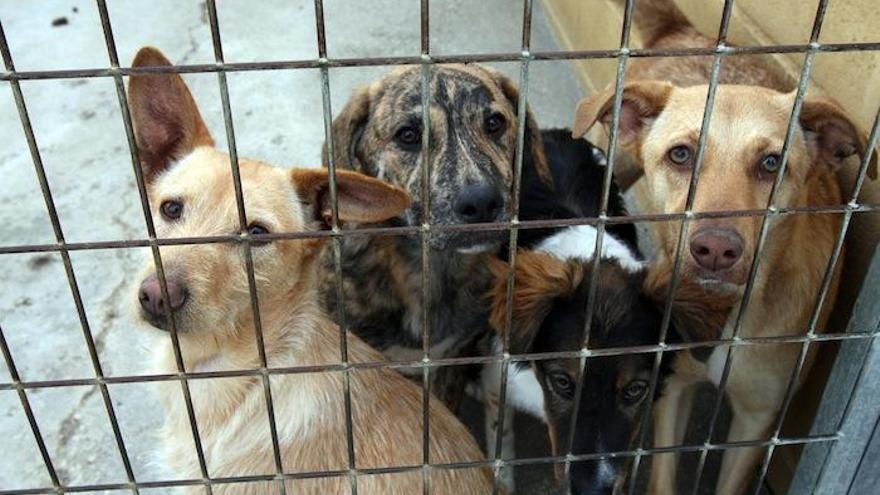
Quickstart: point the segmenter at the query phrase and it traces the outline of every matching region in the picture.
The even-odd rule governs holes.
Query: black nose
[[[614,484],[601,483],[595,481],[591,482],[577,482],[573,480],[571,486],[571,495],[612,495],[614,492]]]
[[[611,461],[607,460],[601,460],[585,464],[576,464],[572,466],[572,470],[570,476],[571,495],[613,495],[619,472]]]
[[[145,279],[141,284],[138,295],[140,304],[143,309],[150,317],[159,319],[164,318],[166,305],[171,312],[181,308],[186,301],[187,295],[187,291],[181,282],[177,278],[171,277],[166,277],[168,304],[162,294],[160,283],[157,276],[154,274]]]
[[[504,204],[503,199],[497,188],[485,183],[466,185],[460,192],[454,206],[454,211],[459,221],[463,223],[474,223],[491,222],[497,219],[501,215]]]

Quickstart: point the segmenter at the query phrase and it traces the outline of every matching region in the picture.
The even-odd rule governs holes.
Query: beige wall
[[[866,131],[870,130],[880,105],[880,52],[819,53],[815,58],[808,94],[832,96],[842,103]],[[729,30],[728,43],[740,45],[806,44],[809,40],[818,0],[736,0]],[[544,5],[563,48],[569,50],[616,49],[619,45],[623,16],[622,7],[615,0],[544,0]],[[880,236],[880,213],[854,215],[846,243],[846,260],[837,311],[829,325],[832,331],[843,331],[852,301],[858,292],[866,266],[877,247]],[[830,0],[820,38],[821,43],[880,42],[880,9],[877,0]],[[826,359],[820,359],[792,408],[785,430],[790,434],[808,432],[811,418],[833,360],[826,352]],[[724,0],[672,0],[699,30],[710,35],[717,34]],[[616,72],[616,60],[572,61],[586,94],[592,93],[613,83]],[[776,488],[783,492],[796,462],[798,448],[777,451],[769,477]],[[761,57],[778,71],[795,82],[801,71],[804,54],[786,54]],[[867,181],[859,198],[862,203],[880,204],[880,181]],[[854,166],[840,174],[844,190],[849,192],[856,171]],[[637,32],[632,30],[630,48],[643,46]]]

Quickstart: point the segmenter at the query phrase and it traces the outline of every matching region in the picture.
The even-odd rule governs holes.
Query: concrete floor
[[[146,236],[113,82],[110,78],[22,81],[23,92],[66,240],[74,242],[142,238]],[[94,377],[93,370],[60,258],[57,254],[0,255],[0,323],[23,381]],[[319,72],[313,70],[231,73],[228,78],[239,154],[284,166],[318,164],[323,134]],[[125,474],[100,395],[94,386],[29,390],[27,394],[62,484],[71,485],[125,482]],[[18,71],[108,67],[108,59],[95,2],[85,0],[51,1],[0,0],[0,17]],[[105,376],[146,373],[147,333],[135,327],[129,313],[134,294],[129,274],[138,269],[148,253],[143,249],[79,251],[70,255]],[[218,6],[225,56],[228,61],[304,59],[317,57],[313,1],[270,0],[256,4],[245,0],[222,0]],[[120,59],[126,65],[141,45],[156,45],[177,63],[210,63],[214,59],[204,3],[168,0],[130,1],[109,0],[109,6]],[[54,242],[54,237],[8,83],[0,83],[0,246]],[[328,51],[331,58],[419,54],[419,2],[378,1],[326,0]],[[518,0],[447,0],[431,2],[431,42],[434,53],[519,52],[522,6]],[[167,479],[170,475],[154,457],[156,430],[163,418],[149,384],[110,385],[110,391],[137,481]],[[3,439],[0,466],[0,491],[52,486],[15,391],[0,391],[0,435]],[[567,126],[581,93],[567,62],[542,62],[531,65],[530,102],[542,127]],[[216,75],[185,75],[220,147],[226,144]],[[331,70],[332,108],[340,109],[354,86],[373,80],[388,69],[379,67]],[[545,16],[537,1],[533,25],[533,50],[557,48]],[[491,64],[518,78],[518,64]],[[8,369],[0,363],[0,381],[9,382]],[[171,493],[166,488],[143,493]]]

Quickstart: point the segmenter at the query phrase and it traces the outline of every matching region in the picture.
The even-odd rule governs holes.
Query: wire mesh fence
[[[0,49],[5,67],[0,76],[10,87],[54,235],[54,243],[0,245],[0,255],[49,252],[59,254],[89,355],[94,377],[22,380],[2,328],[0,345],[10,377],[0,390],[16,392],[52,486],[0,490],[1,494],[72,493],[105,490],[131,491],[199,485],[209,493],[218,485],[274,480],[284,493],[284,481],[328,476],[349,478],[352,493],[357,493],[359,477],[382,473],[421,472],[425,494],[430,493],[430,470],[491,467],[495,475],[494,491],[501,494],[503,470],[528,465],[561,465],[567,476],[573,463],[612,458],[632,459],[630,479],[634,478],[644,457],[666,452],[691,453],[698,456],[695,492],[710,452],[755,446],[763,449],[757,490],[766,476],[774,451],[785,446],[839,442],[839,430],[828,434],[787,437],[781,431],[809,350],[821,343],[876,339],[877,329],[859,329],[855,332],[819,333],[817,327],[853,216],[880,211],[880,204],[860,203],[860,194],[880,132],[880,112],[875,120],[855,183],[841,205],[791,208],[779,205],[777,200],[816,55],[823,53],[880,51],[880,42],[824,43],[819,40],[829,1],[819,0],[808,44],[760,46],[729,46],[727,41],[734,0],[725,0],[714,48],[648,49],[629,48],[635,1],[627,0],[617,49],[535,52],[531,45],[533,0],[523,0],[521,48],[519,53],[434,54],[430,34],[430,1],[420,0],[420,54],[413,56],[334,58],[328,56],[323,0],[314,1],[317,58],[248,62],[226,62],[216,2],[208,0],[205,5],[215,63],[177,65],[169,67],[128,67],[120,64],[113,27],[105,0],[95,0],[110,66],[106,68],[17,71],[7,38],[0,23]],[[653,345],[591,349],[589,343],[591,318],[587,317],[580,350],[550,353],[510,354],[509,333],[505,332],[500,355],[439,358],[430,356],[431,306],[422,305],[422,358],[414,361],[378,362],[349,362],[346,319],[341,302],[333,316],[340,326],[341,355],[335,364],[272,368],[267,364],[251,246],[255,242],[327,238],[333,253],[338,302],[343,300],[341,242],[347,236],[417,235],[421,240],[422,299],[428,301],[430,251],[427,240],[435,232],[502,231],[509,232],[508,328],[511,324],[518,239],[520,230],[590,224],[598,229],[586,315],[592,314],[606,226],[624,223],[680,222],[670,294],[675,290],[690,222],[704,218],[760,217],[761,228],[743,298],[731,337],[705,341],[676,343],[666,342],[671,318],[671,296],[665,308],[660,341]],[[334,68],[408,65],[421,67],[422,129],[422,156],[431,155],[430,83],[432,67],[440,63],[511,62],[519,66],[516,143],[510,221],[455,225],[424,223],[418,226],[368,227],[353,230],[339,228],[336,181],[331,179],[332,228],[318,232],[279,232],[254,237],[247,232],[248,218],[243,195],[227,73],[316,69],[320,74],[321,105],[331,178],[340,164],[334,163],[330,81]],[[725,390],[734,349],[781,344],[800,344],[799,357],[788,381],[782,409],[767,440],[726,443],[713,440],[723,401],[722,392],[713,405],[708,433],[701,444],[657,448],[651,445],[645,424],[633,450],[574,455],[572,448],[580,404],[576,401],[565,456],[503,459],[500,434],[491,459],[443,464],[432,462],[428,446],[431,433],[429,410],[431,374],[441,367],[501,363],[500,411],[504,410],[510,366],[522,363],[564,358],[579,360],[578,398],[590,359],[638,353],[655,355],[650,396],[658,386],[661,361],[666,353],[724,346],[727,350],[719,390]],[[71,256],[72,252],[148,247],[158,274],[163,297],[169,296],[160,247],[209,243],[238,244],[243,250],[260,363],[257,369],[200,372],[185,369],[172,313],[166,308],[177,368],[177,373],[105,376]],[[124,79],[130,75],[157,73],[216,73],[241,233],[217,236],[161,238],[156,234],[131,117]],[[102,241],[68,242],[62,227],[20,81],[110,77],[114,83],[147,234],[146,238]],[[615,60],[617,65],[607,166],[604,173],[600,213],[597,217],[554,220],[518,220],[531,63],[538,61],[592,60]],[[711,56],[713,60],[695,162],[683,213],[609,216],[608,205],[615,165],[627,64],[633,58]],[[692,211],[721,72],[726,56],[794,53],[804,55],[781,162],[766,209],[727,211]],[[793,215],[842,215],[842,222],[804,335],[750,338],[738,335],[750,301],[770,225],[776,219]],[[254,376],[261,381],[273,446],[274,474],[211,478],[189,389],[193,380]],[[271,376],[335,371],[343,375],[347,440],[347,469],[331,471],[287,473],[283,467],[270,382]],[[178,381],[184,398],[202,479],[144,481],[137,479],[107,385]],[[423,431],[421,464],[364,468],[356,462],[349,373],[372,368],[421,369]],[[28,398],[37,390],[92,385],[99,390],[127,480],[122,483],[66,485],[59,476]],[[430,218],[430,160],[422,159],[422,194],[426,201],[424,219]],[[503,429],[504,415],[499,411],[499,429]]]

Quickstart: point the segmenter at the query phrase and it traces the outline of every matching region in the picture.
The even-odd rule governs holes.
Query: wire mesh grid
[[[15,391],[53,485],[40,488],[0,490],[0,494],[74,493],[101,490],[131,490],[201,485],[210,494],[214,485],[274,480],[283,494],[285,480],[330,476],[349,477],[352,493],[357,494],[359,477],[373,474],[421,471],[425,495],[431,492],[429,472],[434,469],[493,468],[495,493],[501,493],[501,470],[518,466],[560,464],[567,475],[573,462],[612,458],[632,458],[631,478],[635,476],[643,456],[670,452],[699,454],[697,473],[691,492],[696,494],[709,452],[755,446],[764,449],[756,491],[760,489],[775,449],[785,446],[839,441],[839,433],[783,438],[781,430],[810,346],[825,342],[877,338],[876,328],[850,333],[817,333],[817,326],[853,215],[879,211],[880,205],[858,202],[871,157],[880,137],[880,111],[875,119],[857,178],[845,204],[822,207],[785,208],[776,204],[816,54],[880,50],[880,42],[850,43],[820,43],[819,38],[829,1],[819,0],[808,44],[729,47],[727,37],[734,0],[725,0],[714,48],[636,49],[629,48],[635,0],[626,0],[618,49],[531,52],[532,0],[523,0],[521,52],[434,56],[431,51],[429,0],[420,0],[420,56],[410,57],[328,58],[322,0],[314,0],[318,59],[226,63],[215,1],[206,2],[215,63],[160,67],[120,67],[106,0],[96,0],[110,68],[17,71],[0,22],[0,48],[5,68],[0,79],[9,83],[55,237],[55,243],[0,246],[0,254],[55,252],[60,255],[95,377],[30,381],[21,379],[1,327],[0,347],[12,381],[0,384],[0,390]],[[414,361],[349,363],[345,314],[340,302],[334,316],[340,327],[341,354],[339,364],[269,368],[264,347],[251,246],[253,242],[329,238],[333,252],[337,300],[342,301],[341,243],[344,236],[417,235],[422,238],[422,297],[427,303],[429,250],[426,240],[432,232],[508,230],[510,269],[507,285],[507,328],[511,324],[518,230],[591,224],[598,228],[581,349],[567,352],[509,354],[509,332],[504,331],[501,355],[433,359],[430,355],[430,306],[422,308],[422,359]],[[499,430],[503,429],[508,374],[511,364],[561,358],[578,359],[581,371],[575,386],[579,397],[590,358],[638,353],[655,354],[650,395],[657,387],[661,360],[665,353],[722,346],[727,348],[720,390],[726,387],[734,348],[800,343],[798,359],[787,384],[782,409],[768,440],[724,443],[712,442],[724,396],[719,394],[712,410],[709,430],[702,444],[659,447],[646,447],[646,428],[642,428],[634,450],[584,454],[572,454],[579,402],[575,402],[565,456],[504,459],[501,455],[502,435],[497,436],[493,458],[479,461],[433,464],[428,447],[431,432],[428,411],[431,371],[444,366],[501,363]],[[517,103],[517,129],[510,222],[454,225],[430,224],[430,160],[422,158],[422,194],[427,200],[421,226],[362,228],[354,231],[339,229],[333,145],[329,70],[344,67],[415,65],[421,67],[422,124],[425,136],[421,151],[426,158],[431,151],[429,125],[431,67],[437,63],[518,62],[520,91]],[[166,308],[177,373],[105,377],[70,256],[73,251],[149,247],[157,271],[163,298],[168,296],[160,246],[235,242],[243,250],[260,364],[256,369],[198,372],[185,370],[172,313]],[[690,222],[701,218],[761,217],[761,229],[743,299],[737,313],[732,337],[708,341],[668,343],[666,337],[671,318],[671,297],[666,298],[660,340],[654,345],[593,349],[589,345],[591,315],[594,309],[599,261],[606,226],[621,223],[681,222],[669,295],[673,293],[679,280],[682,251]],[[157,238],[137,149],[123,77],[148,73],[215,73],[217,77],[241,234],[207,237]],[[284,232],[253,236],[248,231],[226,74],[234,71],[320,69],[324,129],[329,160],[332,227],[321,232]],[[66,242],[19,81],[109,76],[114,81],[148,238],[142,239],[81,242]],[[534,61],[613,59],[617,64],[607,167],[604,172],[600,214],[595,218],[524,221],[518,219],[530,63]],[[633,57],[687,57],[712,55],[713,60],[695,162],[683,213],[608,216],[608,204],[615,162],[627,63]],[[782,162],[765,209],[728,211],[692,211],[723,61],[730,55],[803,53],[804,58],[782,153]],[[749,303],[771,220],[790,215],[843,215],[843,219],[804,335],[746,338],[738,334]],[[275,474],[210,478],[189,388],[191,380],[249,376],[261,378],[273,446]],[[422,369],[423,463],[366,469],[358,466],[355,456],[349,376],[353,370],[376,368],[418,368]],[[202,479],[143,481],[136,479],[107,385],[114,383],[180,382]],[[319,372],[342,372],[347,440],[347,470],[285,473],[279,447],[270,380],[270,376]],[[125,469],[126,483],[65,485],[61,482],[28,398],[28,392],[52,387],[97,386]]]

